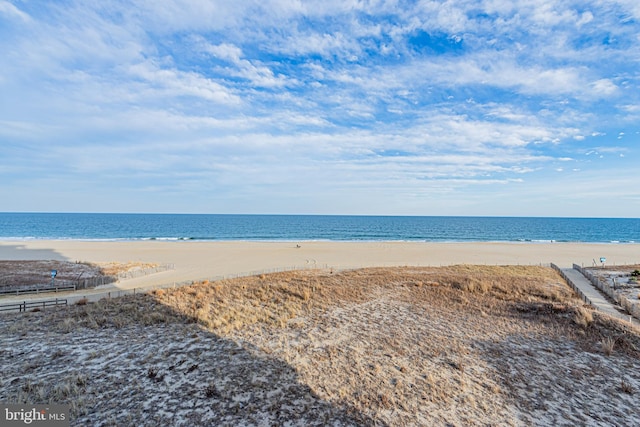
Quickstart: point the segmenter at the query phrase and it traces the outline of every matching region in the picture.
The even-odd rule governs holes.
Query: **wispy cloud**
[[[278,0],[241,2],[172,0],[160,2],[138,0],[131,3],[64,0],[50,3],[0,1],[0,176],[0,210],[65,210],[73,191],[82,192],[96,210],[113,210],[114,200],[124,199],[116,210],[147,211],[150,206],[164,211],[459,214],[529,214],[596,215],[586,193],[572,205],[562,205],[562,186],[589,186],[594,178],[603,189],[622,185],[613,170],[628,171],[637,152],[639,115],[640,6],[634,1],[444,1],[325,1]],[[638,208],[631,190],[615,190],[629,201],[619,215],[634,215]],[[60,192],[55,204],[37,202],[48,191]],[[537,186],[555,186],[546,202]],[[17,188],[30,197],[12,198]],[[171,194],[164,205],[158,202],[163,194]],[[528,197],[540,199],[537,205],[525,201]],[[515,213],[513,202],[523,207]]]
[[[16,21],[29,22],[30,18],[28,14],[25,13],[13,4],[8,1],[0,1],[0,15],[3,15],[6,19]]]

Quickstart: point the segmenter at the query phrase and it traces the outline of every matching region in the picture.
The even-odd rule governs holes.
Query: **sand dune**
[[[460,266],[439,268],[376,268],[335,273],[317,270],[271,274],[213,282],[35,313],[0,315],[0,328],[3,332],[0,402],[49,401],[71,404],[71,425],[208,426],[212,425],[369,426],[404,426],[411,425],[462,426],[637,425],[637,396],[640,391],[640,335],[637,330],[584,308],[554,269],[539,267]]]

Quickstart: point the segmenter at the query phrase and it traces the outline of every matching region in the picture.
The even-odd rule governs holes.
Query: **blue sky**
[[[636,0],[462,0],[444,1],[268,0],[235,2],[190,0],[68,1],[0,0],[0,211],[248,213],[639,217],[640,203],[640,3]]]

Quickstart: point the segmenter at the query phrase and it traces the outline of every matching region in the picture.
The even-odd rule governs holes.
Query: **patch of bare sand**
[[[462,266],[442,268],[394,268],[357,270],[335,274],[313,271],[285,273],[202,284],[149,296],[137,296],[19,317],[1,315],[3,368],[0,401],[44,401],[72,403],[72,425],[214,425],[636,425],[637,397],[640,392],[640,334],[636,329],[585,310],[553,270],[536,267],[482,267]]]

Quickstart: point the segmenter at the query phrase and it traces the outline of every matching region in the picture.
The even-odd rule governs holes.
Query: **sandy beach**
[[[35,240],[31,241],[0,241],[0,260],[55,260],[103,263],[108,262],[135,262],[169,264],[173,266],[171,270],[126,281],[125,287],[152,286],[190,280],[197,280],[283,268],[307,268],[314,267],[339,269],[378,266],[440,266],[462,264],[489,265],[536,265],[553,263],[569,267],[574,263],[585,266],[600,262],[600,257],[606,257],[606,265],[634,264],[640,262],[640,244],[532,243],[434,243],[412,242],[272,242],[232,241],[224,242],[118,241]]]
[[[640,335],[635,328],[587,309],[553,269],[534,266],[466,266],[375,268],[335,272],[312,270],[277,273],[211,282],[35,312],[0,315],[0,328],[3,332],[0,402],[55,402],[69,404],[71,425],[120,426],[124,425],[225,426],[405,426],[410,425],[461,426],[637,425],[637,395],[640,389]]]
[[[331,242],[145,242],[31,241],[0,241],[0,261],[47,260],[88,263],[171,264],[171,269],[113,283],[127,294],[134,287],[162,287],[176,281],[190,285],[116,298],[86,298],[84,292],[68,306],[0,316],[0,327],[5,333],[0,353],[6,366],[0,377],[0,402],[54,402],[70,404],[71,425],[288,425],[399,426],[536,425],[636,425],[640,340],[637,327],[588,309],[550,264],[591,266],[605,256],[607,266],[640,263],[640,244]],[[298,267],[299,271],[268,272]]]

